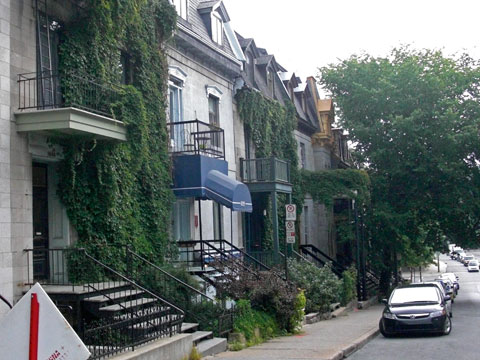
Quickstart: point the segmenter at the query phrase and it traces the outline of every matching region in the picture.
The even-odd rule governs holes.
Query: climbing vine
[[[111,117],[123,122],[127,129],[127,142],[121,142],[72,136],[67,139],[55,139],[63,148],[64,157],[60,171],[59,196],[66,207],[68,215],[78,234],[77,246],[83,247],[102,261],[122,267],[120,255],[123,245],[129,245],[142,254],[153,255],[159,263],[176,249],[169,241],[170,214],[173,197],[170,188],[170,162],[167,151],[166,100],[167,67],[164,46],[175,28],[176,14],[174,7],[166,0],[85,0],[83,10],[63,29],[59,49],[59,70],[62,75],[62,92],[66,102],[75,104],[94,101]],[[85,98],[86,93],[78,81],[78,77],[93,79],[100,84],[114,83],[116,87],[97,87],[92,99]],[[127,71],[129,75],[127,85],[121,85]]]
[[[276,101],[267,98],[259,92],[244,88],[235,95],[239,114],[245,125],[246,130],[250,135],[255,147],[257,158],[267,158],[273,156],[290,162],[290,180],[293,186],[292,198],[292,202],[297,205],[297,213],[300,214],[302,210],[304,197],[301,191],[300,180],[300,175],[298,167],[297,145],[294,136],[294,132],[296,125],[296,114],[294,106],[289,100],[283,105]],[[263,233],[266,248],[271,249],[272,237],[271,205],[269,199],[267,199],[267,213],[270,214],[264,221]],[[285,214],[285,204],[289,200],[284,196],[279,198],[278,213],[279,219],[284,218]],[[279,226],[279,235],[282,239],[285,230],[283,226]]]
[[[292,200],[297,206],[297,216],[301,213],[306,193],[311,195],[313,200],[332,207],[335,197],[342,197],[354,198],[363,203],[368,202],[369,198],[369,178],[366,172],[352,169],[327,170],[314,172],[303,170],[299,172],[298,165],[297,145],[294,136],[294,132],[296,125],[296,113],[293,104],[288,100],[283,105],[276,101],[268,99],[259,92],[244,88],[236,94],[238,111],[255,146],[257,158],[274,156],[290,161],[291,167],[291,180],[293,187]],[[285,216],[284,204],[286,199],[281,199],[278,209],[280,219]],[[280,226],[280,236],[283,236],[284,226]]]

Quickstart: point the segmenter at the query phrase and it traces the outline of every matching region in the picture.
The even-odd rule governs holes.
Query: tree
[[[445,238],[463,245],[476,244],[479,238],[480,226],[480,176],[479,169],[480,143],[479,139],[480,111],[480,73],[479,62],[466,55],[446,58],[441,51],[419,50],[404,47],[394,50],[386,57],[359,56],[355,55],[339,63],[320,69],[320,83],[331,92],[337,103],[340,125],[348,131],[354,147],[354,154],[357,164],[368,171],[372,183],[371,206],[368,210],[368,230],[371,245],[374,251],[372,258],[384,272],[384,276],[389,276],[393,268],[395,252],[400,253],[404,262],[408,262],[409,254],[425,253],[428,249],[442,249]]]

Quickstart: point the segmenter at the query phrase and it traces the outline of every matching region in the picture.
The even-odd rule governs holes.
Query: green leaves
[[[102,140],[94,141],[88,139],[71,137],[57,140],[63,147],[65,156],[61,166],[59,194],[67,209],[68,215],[79,235],[78,246],[85,247],[88,252],[109,264],[121,266],[123,262],[122,245],[130,244],[136,252],[145,255],[155,254],[156,261],[160,263],[177,249],[170,241],[170,214],[173,197],[170,188],[170,162],[167,152],[166,107],[165,101],[167,69],[163,43],[172,33],[176,20],[175,8],[166,0],[87,0],[85,12],[78,13],[79,17],[65,27],[60,46],[60,73],[86,75],[100,83],[105,82],[117,83],[120,89],[115,100],[105,99],[102,108],[109,109],[113,117],[124,122],[128,130],[126,143],[114,143]],[[133,83],[127,86],[121,86],[120,58],[122,50],[127,53],[130,61]],[[62,85],[67,102],[74,103],[82,93],[68,81]]]
[[[339,63],[321,69],[321,84],[330,91],[339,108],[340,125],[348,131],[354,146],[354,154],[360,165],[366,169],[372,181],[372,205],[369,218],[369,232],[375,248],[391,247],[377,253],[387,265],[391,260],[385,258],[393,255],[391,245],[395,244],[398,250],[403,252],[405,262],[409,256],[413,262],[418,262],[412,254],[441,247],[445,236],[453,242],[464,244],[477,242],[480,228],[479,168],[480,144],[478,140],[480,124],[480,70],[477,62],[466,55],[446,58],[440,51],[418,50],[405,47],[393,50],[387,57],[353,56]]]

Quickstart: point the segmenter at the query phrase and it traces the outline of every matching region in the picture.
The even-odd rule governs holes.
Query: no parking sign
[[[286,219],[287,221],[291,220],[295,221],[296,219],[296,205],[294,204],[287,204],[286,207]]]
[[[291,244],[295,243],[295,222],[291,220],[287,220],[289,221],[286,221],[286,242]]]

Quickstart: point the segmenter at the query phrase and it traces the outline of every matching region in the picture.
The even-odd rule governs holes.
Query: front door
[[[33,163],[32,168],[33,205],[33,246],[34,250],[33,255],[33,275],[35,280],[40,280],[47,279],[49,273],[48,258],[49,239],[48,228],[48,185],[47,164]]]
[[[61,203],[56,191],[58,184],[58,172],[56,168],[56,163],[32,163],[33,213],[33,246],[34,250],[33,261],[33,274],[35,280],[47,280],[51,283],[63,283],[67,281],[67,272],[63,249],[70,245],[70,227],[65,207]]]

